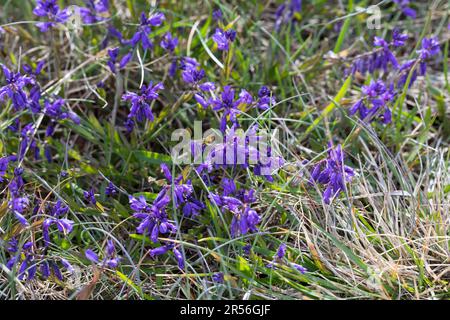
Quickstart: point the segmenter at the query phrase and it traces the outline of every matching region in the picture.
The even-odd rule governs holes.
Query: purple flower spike
[[[162,83],[159,83],[154,86],[153,87],[151,82],[148,86],[142,86],[140,94],[132,92],[127,92],[122,96],[122,100],[131,102],[131,107],[130,112],[128,115],[128,119],[133,118],[140,122],[144,121],[146,119],[152,122],[154,118],[150,105],[151,101],[156,100],[159,96],[158,90],[159,91],[165,88]]]
[[[344,153],[342,152],[341,145],[339,145],[335,148],[330,147],[327,159],[320,161],[313,169],[311,175],[310,184],[315,182],[325,186],[325,190],[323,194],[324,203],[329,204],[332,198],[334,198],[342,191],[346,190],[345,183],[350,182],[355,174],[353,169],[345,165],[344,164]]]

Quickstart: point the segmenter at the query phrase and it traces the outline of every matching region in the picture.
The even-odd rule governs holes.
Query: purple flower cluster
[[[145,197],[141,195],[137,198],[130,196],[129,200],[130,206],[134,213],[133,216],[141,221],[136,232],[149,236],[152,242],[158,242],[159,233],[160,234],[174,233],[177,229],[176,225],[170,221],[169,221],[166,209],[170,202],[169,189],[165,186],[159,193],[151,205],[147,204]]]
[[[36,25],[40,30],[42,32],[47,32],[51,28],[55,27],[59,23],[65,23],[70,16],[68,9],[60,9],[57,3],[57,0],[36,0],[36,6],[33,11],[34,14],[39,17],[46,17],[49,21],[36,23]]]
[[[351,73],[353,74],[358,71],[359,73],[364,74],[368,72],[371,74],[378,70],[384,70],[384,72],[387,72],[389,64],[391,64],[395,70],[399,68],[399,64],[395,56],[391,50],[392,48],[396,48],[404,46],[408,38],[406,34],[401,33],[398,29],[394,29],[392,36],[392,41],[388,42],[384,39],[379,37],[375,37],[373,43],[378,48],[368,54],[364,54],[357,58],[354,62],[351,69]]]
[[[133,119],[137,120],[138,122],[142,122],[146,119],[150,121],[154,121],[154,116],[151,109],[150,104],[154,100],[158,99],[159,95],[158,91],[164,89],[163,83],[159,83],[153,86],[151,82],[148,86],[144,85],[142,87],[139,94],[132,92],[127,92],[122,96],[122,100],[131,102],[131,107],[130,111],[128,115],[128,120],[134,121]]]
[[[222,179],[222,186],[223,190],[221,194],[215,193],[210,193],[209,197],[211,201],[219,207],[223,213],[230,212],[232,213],[232,218],[230,228],[231,237],[236,237],[240,235],[244,235],[248,233],[258,231],[257,226],[261,219],[257,212],[249,206],[256,201],[255,194],[255,190],[251,189],[247,190],[243,189],[237,189],[234,180],[226,178]]]
[[[45,245],[47,247],[50,243],[50,239],[49,230],[52,225],[56,225],[59,231],[65,235],[67,235],[72,232],[74,223],[73,221],[66,218],[60,218],[67,213],[69,208],[63,204],[59,199],[53,206],[48,206],[47,213],[50,217],[45,219],[43,223],[43,227],[42,232]]]
[[[19,280],[23,280],[26,278],[27,281],[33,280],[36,276],[38,269],[42,278],[47,279],[53,274],[58,280],[63,281],[63,276],[61,270],[61,266],[69,272],[73,273],[74,269],[70,263],[65,259],[60,257],[56,259],[50,258],[43,255],[33,242],[25,242],[20,249],[17,238],[11,238],[8,243],[6,249],[12,256],[7,262],[6,266],[9,270],[13,270],[17,265],[18,269],[17,272]]]
[[[388,107],[388,103],[393,101],[396,94],[394,90],[394,86],[392,84],[388,86],[381,80],[373,81],[367,86],[363,86],[362,90],[363,95],[350,109],[348,114],[353,115],[357,112],[362,120],[371,121],[375,120],[376,115],[378,115],[382,123],[386,124],[392,122],[392,114],[390,108]]]
[[[150,39],[151,27],[156,27],[161,25],[165,19],[165,17],[163,13],[156,12],[147,17],[147,15],[142,11],[140,18],[140,24],[137,31],[133,35],[130,40],[124,42],[124,44],[129,44],[134,48],[140,43],[141,43],[143,50],[153,49],[153,44]]]
[[[344,164],[344,154],[341,145],[333,148],[330,143],[327,158],[317,163],[312,170],[310,181],[311,184],[317,183],[322,185],[326,188],[323,193],[323,201],[327,204],[341,192],[347,189],[346,188],[345,183],[350,182],[355,174],[352,168]]]

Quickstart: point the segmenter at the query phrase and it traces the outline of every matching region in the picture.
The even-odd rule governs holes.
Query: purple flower
[[[182,254],[178,249],[174,247],[172,250],[175,257],[178,263],[178,267],[182,270],[183,270],[185,266],[184,259]]]
[[[166,51],[173,52],[176,47],[178,43],[178,38],[174,37],[168,32],[169,33],[166,33],[160,43],[161,47],[165,49]]]
[[[215,9],[217,10],[214,10],[212,14],[213,20],[219,21],[223,19],[223,15],[221,10],[219,9]]]
[[[437,37],[425,38],[422,40],[421,49],[416,52],[419,54],[419,58],[423,60],[427,59],[435,55],[439,54],[440,50],[440,45],[438,40]]]
[[[283,259],[286,253],[286,244],[284,243],[282,243],[279,247],[276,253],[276,256],[275,257],[280,260]]]
[[[250,208],[251,203],[255,202],[254,190],[237,189],[234,184],[227,179],[222,183],[223,189],[222,195],[211,193],[209,195],[210,200],[218,206],[224,214],[227,210],[233,214],[230,229],[231,237],[236,237],[240,235],[244,235],[250,232],[257,232],[257,226],[261,220],[256,211]]]
[[[110,181],[108,185],[105,189],[105,195],[108,196],[112,196],[116,195],[118,191],[116,186],[111,182]]]
[[[141,221],[137,229],[137,233],[148,235],[153,242],[157,242],[160,233],[163,234],[176,231],[176,226],[168,220],[166,209],[167,205],[170,203],[170,199],[168,195],[168,188],[163,188],[158,195],[151,206],[147,204],[145,199],[142,195],[137,199],[131,196],[129,199],[131,208],[134,212],[133,216]]]
[[[114,244],[112,240],[108,240],[107,243],[106,248],[106,252],[104,252],[103,258],[101,261],[99,255],[94,252],[94,251],[90,249],[86,249],[85,252],[85,257],[93,263],[96,264],[100,265],[100,267],[108,267],[114,269],[118,267],[120,261],[120,257],[117,256]]]
[[[15,156],[7,156],[0,158],[0,182],[2,182],[4,177],[8,168],[9,163],[17,160],[17,157]]]
[[[307,271],[307,269],[301,265],[295,263],[291,263],[291,266],[302,274],[305,274]]]
[[[337,196],[342,191],[346,190],[345,183],[350,182],[355,173],[352,168],[344,165],[344,155],[340,145],[333,149],[330,144],[328,152],[328,157],[314,166],[311,175],[310,183],[316,182],[325,186],[325,190],[323,194],[324,203],[329,204],[331,199]]]
[[[79,10],[81,16],[84,23],[87,24],[91,24],[105,20],[106,18],[100,15],[101,14],[107,12],[109,9],[109,0],[101,0],[97,1],[91,0],[85,0],[87,7],[80,7]]]
[[[405,15],[413,19],[415,19],[417,14],[416,15],[416,11],[410,7],[409,8],[410,0],[393,0],[400,8]]]
[[[21,75],[20,72],[15,73],[9,70],[6,66],[2,64],[3,72],[5,76],[5,80],[6,84],[2,87],[0,87],[0,101],[4,101],[7,96],[11,100],[15,110],[21,110],[27,105],[28,101],[26,94],[23,89],[24,89],[26,85],[33,83],[33,79],[28,76]]]
[[[272,94],[269,88],[265,86],[263,86],[259,89],[258,94],[259,98],[257,102],[257,107],[262,110],[266,110],[268,109],[276,103],[275,98]],[[248,96],[247,99],[251,104],[251,99],[250,101]]]
[[[224,86],[220,97],[215,98],[211,98],[209,102],[212,106],[214,111],[223,111],[223,115],[222,113],[220,128],[223,133],[226,129],[226,123],[228,118],[233,124],[237,125],[237,115],[241,112],[238,108],[240,101],[235,101],[235,93],[234,89],[230,86]]]
[[[74,223],[73,221],[65,218],[60,218],[68,212],[69,208],[63,204],[59,199],[52,207],[50,204],[47,208],[47,215],[51,217],[45,219],[43,223],[43,227],[42,232],[45,246],[47,246],[51,243],[50,238],[49,232],[52,225],[56,225],[59,231],[65,235],[67,235],[72,232]]]
[[[180,68],[182,71],[182,77],[183,81],[189,84],[192,84],[197,85],[205,76],[205,72],[204,70],[199,68],[200,64],[193,58],[187,57],[183,57],[180,64]]]
[[[219,272],[214,274],[213,273],[212,278],[213,282],[218,283],[223,283],[224,281],[224,274],[221,272]]]
[[[408,39],[408,35],[404,33],[401,33],[399,29],[397,28],[396,27],[393,31],[392,40],[392,45],[396,47],[403,47]]]
[[[68,119],[72,120],[75,124],[79,125],[80,123],[80,118],[73,112],[71,110],[65,111],[62,109],[66,102],[63,98],[55,97],[52,103],[47,98],[44,102],[44,113],[48,116],[54,120],[59,120]]]
[[[47,22],[40,22],[35,25],[39,28],[41,32],[46,32],[51,28],[57,25],[57,23],[63,23],[67,21],[70,16],[70,12],[66,9],[60,10],[56,0],[36,0],[36,6],[33,11],[34,14],[40,17],[47,17],[49,21]]]
[[[219,28],[217,28],[213,36],[212,37],[213,41],[217,44],[219,50],[226,51],[229,49],[229,43],[233,42],[235,39],[236,35],[236,31],[230,29],[226,31],[225,31]]]
[[[95,205],[96,204],[96,200],[94,190],[92,188],[88,191],[84,191],[83,194],[84,198],[91,204]]]
[[[91,249],[87,249],[85,252],[85,255],[87,259],[94,263],[98,263],[99,262],[99,258],[97,254],[92,250]]]
[[[141,95],[131,92],[127,92],[122,96],[122,100],[131,102],[131,108],[129,113],[128,118],[135,118],[138,122],[142,122],[145,118],[153,122],[154,118],[151,108],[149,104],[152,101],[157,99],[159,95],[158,91],[163,89],[164,87],[162,83],[159,83],[154,86],[153,87],[151,82],[148,87],[144,85],[141,89]]]
[[[283,3],[278,7],[275,13],[276,20],[275,27],[276,30],[279,30],[282,24],[288,24],[292,21],[294,22],[296,21],[298,16],[302,9],[302,1],[300,0],[291,0]]]
[[[356,102],[349,110],[349,114],[352,115],[359,113],[361,119],[368,121],[373,121],[376,114],[381,110],[380,115],[382,123],[386,124],[392,122],[392,113],[388,106],[388,103],[393,101],[396,94],[392,84],[387,87],[381,79],[376,81],[372,81],[369,86],[362,86],[363,97]]]
[[[165,19],[164,14],[160,13],[155,13],[151,15],[148,19],[146,15],[143,11],[140,17],[140,25],[135,33],[130,40],[125,42],[125,44],[129,44],[134,47],[136,47],[138,43],[141,43],[144,50],[153,48],[153,44],[149,38],[151,31],[151,26],[160,26]]]
[[[367,72],[372,74],[378,70],[382,70],[387,71],[388,65],[391,64],[395,69],[399,69],[399,65],[395,56],[391,50],[392,46],[393,48],[404,46],[408,37],[406,34],[402,34],[399,29],[395,28],[392,35],[392,41],[388,43],[385,39],[378,37],[374,37],[374,45],[379,48],[368,54],[363,54],[360,58],[356,59],[352,66],[351,73],[355,73],[357,71],[363,74]]]
[[[9,203],[10,209],[11,209],[18,220],[23,226],[28,226],[29,224],[24,216],[22,215],[29,205],[29,199],[26,197],[13,197],[11,201]]]

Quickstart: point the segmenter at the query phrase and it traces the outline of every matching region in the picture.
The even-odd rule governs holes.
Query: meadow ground
[[[133,0],[0,0],[0,295],[0,299],[450,299],[450,171],[449,167],[450,87],[448,76],[450,27],[450,0],[406,1],[249,0],[245,1],[169,0],[153,1]]]

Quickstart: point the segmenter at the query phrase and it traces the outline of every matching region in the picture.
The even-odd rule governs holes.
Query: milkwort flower
[[[59,120],[68,119],[72,120],[75,124],[79,125],[80,123],[80,119],[77,114],[70,110],[64,111],[63,110],[63,106],[64,108],[66,102],[65,99],[63,99],[59,97],[54,97],[52,101],[48,99],[47,98],[44,102],[44,113],[53,120]]]
[[[357,71],[364,75],[367,71],[371,74],[378,70],[382,70],[387,71],[389,64],[391,64],[396,69],[400,68],[398,62],[394,54],[391,49],[404,46],[408,37],[406,34],[400,32],[399,29],[395,28],[392,34],[392,41],[388,42],[383,38],[375,36],[373,43],[376,49],[371,52],[363,54],[356,58],[351,68],[351,73],[353,74]]]
[[[56,225],[59,231],[65,236],[72,232],[74,223],[73,221],[66,218],[60,218],[67,213],[69,208],[63,204],[59,199],[53,206],[49,205],[47,208],[47,213],[49,218],[44,219],[42,232],[45,246],[46,247],[51,243],[50,239],[49,230],[52,225]]]
[[[172,36],[170,32],[166,33],[160,43],[161,47],[167,51],[169,52],[173,52],[175,49],[178,43],[178,38]]]
[[[390,108],[388,107],[388,103],[393,101],[396,94],[394,90],[393,84],[386,86],[382,80],[372,81],[370,85],[362,87],[363,98],[361,98],[350,108],[349,113],[351,116],[358,112],[361,119],[367,121],[371,121],[375,120],[375,116],[380,113],[379,117],[384,124],[390,123],[392,120],[392,114]]]
[[[116,186],[111,182],[110,181],[108,185],[105,189],[105,195],[108,196],[113,196],[117,194],[118,192],[118,190]]]
[[[70,16],[68,9],[61,10],[57,4],[57,0],[36,0],[36,6],[33,11],[36,16],[48,18],[49,21],[45,22],[39,22],[35,24],[40,30],[41,32],[45,32],[54,27],[59,23],[65,23]]]
[[[270,108],[270,106],[273,106],[276,102],[275,98],[268,87],[267,86],[263,86],[259,89],[258,94],[258,96],[257,107],[262,110],[266,110]]]
[[[35,70],[30,66],[26,64],[22,67],[28,77],[29,76],[32,80],[32,86],[29,91],[29,95],[27,100],[27,104],[30,109],[33,113],[37,113],[41,111],[40,99],[41,97],[41,89],[38,83],[36,77],[40,74],[45,63],[45,60],[41,60],[41,61],[37,63]]]
[[[28,102],[27,96],[24,90],[25,87],[30,84],[33,84],[33,78],[23,75],[19,72],[14,73],[2,64],[1,66],[3,70],[5,77],[6,85],[0,88],[0,101],[4,101],[7,96],[11,100],[13,106],[16,111],[21,110],[27,106]]]
[[[40,253],[39,248],[36,248],[34,243],[30,241],[23,244],[21,248],[19,248],[19,243],[17,239],[13,237],[8,242],[6,249],[12,256],[7,262],[6,266],[9,270],[13,270],[15,266],[18,266],[18,279],[23,281],[26,276],[26,280],[29,281],[34,279],[38,270],[40,270],[41,277],[45,280],[52,274],[61,281],[63,280],[61,269],[58,264],[58,260],[64,269],[65,268],[68,272],[72,273],[74,270],[71,264],[64,258],[59,258],[55,259],[44,255],[45,254]]]
[[[215,193],[210,193],[209,196],[210,200],[218,206],[224,214],[227,211],[231,212],[233,215],[230,227],[230,232],[232,237],[236,237],[240,235],[244,235],[250,232],[257,232],[257,226],[261,220],[260,217],[256,211],[250,208],[250,204],[254,203],[256,200],[253,189],[246,190],[244,189],[237,189],[234,181],[224,177],[222,187],[223,187],[223,191],[222,195]]]
[[[184,269],[185,265],[184,257],[178,248],[173,245],[175,244],[169,243],[149,250],[149,253],[150,257],[154,258],[157,256],[165,254],[171,250],[174,256],[177,261],[178,267],[182,270]]]
[[[192,182],[190,180],[184,181],[183,176],[179,175],[176,179],[173,179],[169,169],[166,164],[161,164],[161,168],[166,178],[171,185],[171,189],[173,197],[174,203],[175,208],[183,207],[182,211],[184,216],[193,218],[197,216],[205,207],[203,203],[198,200],[194,198]]]
[[[427,69],[427,60],[433,56],[439,54],[440,50],[440,45],[437,37],[433,37],[429,38],[423,38],[421,45],[421,49],[417,50],[418,58],[409,60],[402,64],[399,70],[400,76],[397,85],[399,88],[403,87],[406,83],[409,76],[411,74],[410,82],[408,87],[411,87],[414,83],[419,75],[422,76],[426,75]],[[418,71],[416,67],[418,63],[419,67]]]
[[[300,19],[300,13],[302,9],[302,0],[290,0],[281,4],[277,9],[275,13],[276,22],[275,23],[275,30],[279,30],[282,24],[288,24],[292,21],[293,23]]]
[[[94,205],[96,204],[96,200],[94,190],[91,188],[90,190],[86,191],[83,192],[83,196],[87,202]]]
[[[89,249],[88,248],[85,252],[85,257],[92,262],[101,266],[101,267],[105,267],[106,266],[112,269],[117,268],[119,264],[121,258],[117,255],[113,240],[109,239],[107,242],[106,246],[106,250],[103,255],[104,256],[102,260],[101,261],[99,257],[93,250]]]
[[[17,157],[13,155],[9,155],[11,156],[5,156],[0,158],[0,182],[3,182],[3,178],[6,174],[10,162],[13,162],[17,160]]]
[[[153,49],[153,44],[150,39],[151,27],[160,26],[165,19],[164,14],[158,12],[154,13],[148,17],[143,11],[140,17],[140,24],[137,31],[134,34],[130,40],[124,42],[124,44],[129,44],[134,48],[140,43],[141,43],[143,50]]]
[[[93,24],[102,21],[106,19],[102,14],[106,13],[109,9],[109,0],[97,0],[99,1],[91,0],[85,0],[87,7],[79,7],[79,11],[83,21],[83,23],[88,24]]]
[[[212,37],[213,41],[217,44],[218,49],[222,51],[228,51],[229,49],[229,44],[233,42],[235,40],[236,36],[236,31],[232,29],[227,30],[225,31],[219,28],[216,28],[214,35]]]
[[[130,111],[128,115],[128,119],[136,119],[139,123],[147,119],[153,123],[154,117],[150,105],[151,101],[156,100],[159,96],[158,90],[159,91],[165,88],[161,82],[153,86],[151,82],[148,86],[143,85],[140,91],[140,95],[136,93],[132,92],[127,92],[122,96],[122,100],[131,102],[131,107]]]
[[[11,200],[9,202],[9,206],[10,208],[13,212],[18,221],[24,226],[29,226],[29,224],[27,220],[24,216],[23,214],[26,209],[27,209],[29,205],[29,201],[28,197],[24,196],[21,197],[13,195]]]
[[[307,269],[301,265],[287,261],[287,259],[285,259],[286,251],[287,247],[285,243],[281,243],[276,253],[273,257],[272,261],[266,265],[266,267],[272,269],[276,269],[276,265],[281,265],[286,264],[292,268],[297,270],[298,271],[302,274],[306,273]]]
[[[114,47],[116,48],[108,49],[108,54],[109,58],[107,62],[107,64],[113,74],[117,72],[117,68],[116,68],[118,60],[119,54],[119,47]],[[123,69],[128,63],[131,60],[132,56],[132,51],[130,51],[122,57],[118,64],[119,69]]]
[[[142,221],[137,228],[137,233],[147,235],[152,242],[157,242],[160,233],[162,234],[171,233],[176,231],[176,226],[168,220],[166,209],[170,201],[167,187],[164,187],[159,193],[152,205],[148,205],[143,195],[136,198],[132,196],[129,197],[130,207],[134,212],[133,217],[134,217]]]
[[[182,78],[185,83],[190,84],[197,85],[205,76],[205,72],[204,70],[200,68],[200,64],[197,62],[195,58],[186,57],[182,57],[180,65],[180,69],[182,70]]]
[[[415,19],[417,14],[416,15],[416,11],[410,7],[409,8],[410,0],[393,0],[400,8],[405,15],[413,19]]]
[[[345,184],[351,181],[355,174],[352,168],[344,164],[344,154],[341,145],[334,147],[329,143],[328,155],[326,159],[319,161],[314,167],[311,173],[310,184],[317,183],[324,185],[325,189],[323,196],[324,202],[327,204],[341,192],[347,189],[346,188]]]
[[[224,86],[222,92],[219,97],[214,98],[210,98],[209,103],[214,111],[222,111],[222,115],[220,125],[220,130],[225,133],[226,129],[227,120],[228,118],[233,125],[238,126],[237,115],[241,112],[239,108],[247,105],[248,100],[241,97],[235,101],[235,90],[231,86],[227,85],[228,86]]]

